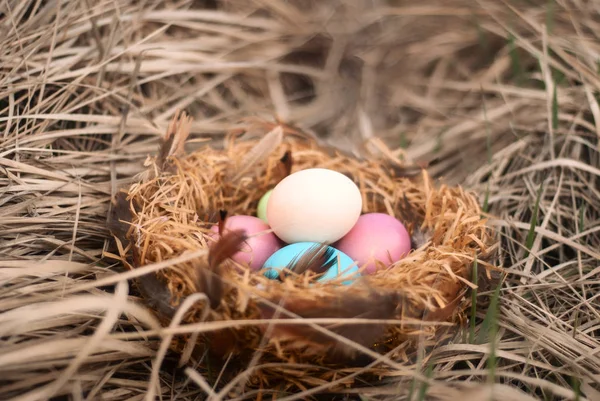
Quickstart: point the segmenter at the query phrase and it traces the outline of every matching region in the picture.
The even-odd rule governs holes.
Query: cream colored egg
[[[313,168],[299,171],[284,178],[272,191],[267,206],[267,217],[268,223],[278,237],[287,243],[306,242],[318,242],[333,243],[350,231],[359,218],[362,208],[362,198],[358,187],[353,181],[341,173],[331,170],[319,168]]]

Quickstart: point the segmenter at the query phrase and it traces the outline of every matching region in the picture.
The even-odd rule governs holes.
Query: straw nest
[[[190,153],[183,152],[190,121],[184,114],[178,114],[172,122],[157,155],[147,158],[146,169],[129,188],[121,192],[114,202],[110,227],[118,245],[118,256],[130,269],[199,252],[199,256],[139,279],[136,284],[142,296],[166,325],[170,323],[185,300],[193,294],[205,294],[184,306],[180,324],[238,320],[240,324],[197,335],[181,335],[172,341],[172,350],[201,356],[205,351],[222,357],[250,355],[258,351],[266,358],[299,362],[349,364],[377,352],[387,352],[416,336],[433,340],[440,328],[464,321],[463,311],[468,302],[466,298],[475,258],[484,266],[494,247],[476,198],[459,187],[435,186],[425,170],[400,164],[380,147],[379,156],[359,159],[323,145],[315,138],[299,130],[282,125],[263,126],[263,135],[258,139],[250,133],[231,133],[222,148],[204,146]],[[336,281],[314,282],[309,274],[291,275],[280,281],[273,281],[237,265],[228,257],[237,251],[244,238],[240,233],[225,233],[217,244],[208,235],[211,226],[218,224],[222,213],[255,215],[259,198],[285,175],[285,164],[291,172],[321,166],[347,174],[359,187],[363,197],[363,212],[381,212],[394,215],[405,223],[413,238],[413,251],[405,258],[371,275],[363,275],[350,286],[341,286]]]

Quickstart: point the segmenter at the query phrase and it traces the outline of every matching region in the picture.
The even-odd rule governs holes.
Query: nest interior
[[[493,267],[485,262],[495,247],[475,195],[458,187],[436,186],[425,170],[413,169],[381,155],[360,159],[324,146],[316,139],[296,129],[279,125],[263,126],[264,132],[258,138],[244,132],[228,135],[223,149],[207,145],[188,153],[183,151],[189,120],[184,114],[175,116],[157,155],[146,160],[146,169],[128,189],[121,191],[114,209],[119,222],[112,230],[119,245],[119,258],[131,269],[204,250],[198,256],[141,278],[136,282],[140,292],[165,324],[169,323],[184,300],[192,294],[203,293],[207,298],[189,305],[180,323],[249,321],[254,323],[226,327],[197,336],[187,334],[176,337],[171,346],[173,350],[183,354],[193,341],[193,356],[206,351],[224,358],[233,355],[250,355],[259,350],[264,358],[300,362],[350,364],[365,356],[363,347],[379,352],[405,352],[400,345],[417,337],[433,340],[439,330],[435,322],[460,323],[468,289],[474,286],[470,281],[475,257],[482,266]],[[220,213],[255,215],[259,199],[283,177],[282,162],[293,159],[290,172],[316,167],[331,169],[347,175],[359,186],[363,199],[363,213],[380,212],[392,215],[404,222],[413,239],[413,251],[406,257],[372,275],[362,275],[349,286],[341,286],[336,281],[314,282],[308,274],[287,277],[280,281],[270,280],[228,259],[237,249],[235,241],[225,233],[217,244],[207,236],[212,225],[218,224]],[[305,318],[306,324],[283,324],[280,319]],[[332,323],[316,324],[313,319],[339,319]],[[356,318],[373,320],[360,323],[350,322]]]

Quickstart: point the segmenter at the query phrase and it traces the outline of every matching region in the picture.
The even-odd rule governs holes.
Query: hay
[[[565,399],[594,400],[600,398],[598,344],[598,195],[599,81],[596,72],[599,52],[597,2],[563,1],[378,1],[143,1],[54,2],[8,0],[1,3],[0,118],[0,399],[108,399],[223,399],[236,390],[239,399],[387,399],[482,400],[492,392],[495,400]],[[426,166],[431,178],[476,191],[483,204],[482,210],[501,237],[500,262],[509,274],[500,292],[497,314],[487,288],[478,288],[473,299],[477,307],[467,313],[468,326],[418,350],[416,363],[398,350],[397,357],[380,356],[375,365],[337,370],[297,363],[240,364],[232,357],[219,367],[202,358],[202,367],[179,368],[191,355],[179,357],[167,351],[174,336],[197,336],[234,327],[226,320],[193,324],[163,328],[127,281],[206,255],[203,250],[129,271],[106,255],[112,240],[105,226],[111,197],[143,169],[143,160],[157,151],[157,139],[165,133],[177,109],[185,109],[193,117],[186,149],[189,154],[210,137],[220,144],[223,135],[237,128],[248,131],[248,117],[297,126],[356,156],[382,156],[377,140],[388,143],[390,158]],[[273,382],[259,390],[244,392],[248,377],[264,369],[302,375],[307,384],[302,392],[287,393]],[[396,373],[380,382],[376,365]],[[237,328],[257,322],[235,321]],[[328,324],[313,318],[302,323]]]
[[[181,323],[193,323],[205,320],[257,320],[281,316],[282,311],[266,311],[274,305],[284,306],[287,312],[307,318],[399,320],[397,325],[346,326],[341,322],[327,328],[363,346],[385,344],[385,351],[390,352],[408,339],[427,333],[426,340],[432,340],[434,325],[424,326],[418,320],[443,321],[461,314],[467,288],[477,286],[468,281],[472,276],[471,267],[477,257],[483,269],[491,254],[493,240],[482,218],[478,199],[460,188],[436,187],[425,171],[413,179],[395,173],[403,168],[394,161],[380,158],[360,160],[320,147],[317,142],[299,132],[282,136],[283,128],[278,126],[258,140],[229,138],[224,150],[205,146],[188,155],[181,155],[183,139],[188,136],[188,117],[177,114],[167,133],[159,154],[146,162],[147,169],[133,185],[120,194],[120,202],[115,205],[116,217],[111,226],[129,224],[114,231],[119,244],[120,260],[132,268],[170,260],[196,250],[205,249],[208,256],[218,247],[208,235],[211,226],[218,224],[219,211],[225,210],[231,215],[255,215],[259,199],[281,179],[280,162],[285,157],[294,161],[290,172],[316,167],[332,169],[352,178],[362,192],[364,213],[376,212],[391,214],[403,220],[414,237],[426,237],[426,241],[404,259],[384,267],[374,275],[365,275],[349,288],[339,284],[339,279],[317,284],[305,274],[288,276],[281,283],[250,272],[247,268],[230,260],[222,261],[237,264],[223,269],[205,258],[174,265],[149,279],[163,284],[171,311],[157,313],[161,319],[169,321],[186,298],[195,293],[204,293],[210,301],[197,303],[189,308]],[[281,327],[270,322],[210,335],[203,348],[209,352],[225,357],[250,351],[273,355],[286,362],[308,362],[322,366],[329,356],[356,356],[356,349],[301,326]],[[139,284],[151,304],[155,304],[156,284],[149,292],[143,279]],[[270,373],[291,382],[285,387],[295,383],[280,372]],[[275,380],[263,373],[262,386]],[[180,352],[189,345],[183,344],[174,347]],[[380,368],[379,375],[394,374]]]

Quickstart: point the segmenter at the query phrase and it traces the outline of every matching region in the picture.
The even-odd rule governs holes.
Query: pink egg
[[[259,270],[270,256],[281,248],[282,242],[272,232],[268,232],[271,228],[258,217],[242,215],[235,215],[227,218],[225,226],[225,231],[230,230],[244,230],[249,238],[246,241],[246,246],[232,257],[233,260],[243,265],[249,265],[251,270]],[[218,225],[213,225],[210,230],[216,234],[209,235],[215,239],[218,237]]]
[[[364,272],[370,274],[374,273],[377,269],[375,259],[387,266],[405,257],[411,251],[411,240],[410,235],[404,225],[394,217],[387,214],[379,213],[369,213],[360,216],[357,222],[349,232],[333,246],[350,257],[357,262],[359,267],[366,266]]]

